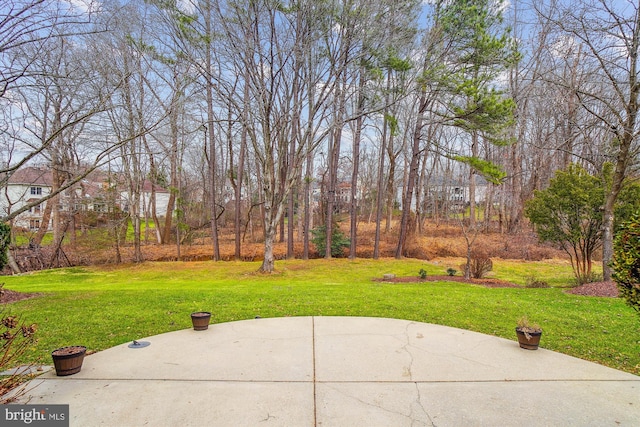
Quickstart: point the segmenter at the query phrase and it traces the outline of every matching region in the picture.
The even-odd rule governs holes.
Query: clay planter
[[[69,346],[56,349],[51,353],[53,360],[57,376],[66,376],[74,374],[80,371],[86,352],[86,347],[82,346]]]
[[[211,316],[211,312],[195,312],[191,314],[191,318],[194,330],[198,331],[207,330],[210,320]]]
[[[521,328],[516,328],[517,337],[518,337],[519,346],[524,349],[530,350],[534,350],[538,349],[538,348],[542,333],[542,331],[536,331],[526,332],[520,329]]]

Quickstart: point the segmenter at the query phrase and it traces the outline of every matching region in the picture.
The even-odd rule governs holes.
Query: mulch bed
[[[611,297],[618,297],[619,295],[618,289],[614,281],[607,281],[605,282],[598,282],[588,283],[571,289],[566,291],[568,293],[577,295],[588,296]]]
[[[461,276],[435,275],[428,275],[424,280],[418,277],[410,276],[397,277],[388,280],[380,279],[373,279],[377,281],[393,283],[416,283],[434,281],[440,281],[459,282],[480,285],[495,288],[501,287],[502,288],[508,287],[509,288],[518,288],[522,286],[502,280],[488,278],[486,279],[466,279]]]
[[[18,292],[6,289],[0,289],[0,304],[11,303],[27,299],[34,298],[40,295],[37,293],[26,293]]]
[[[373,279],[376,281],[392,283],[416,283],[432,281],[451,281],[473,284],[493,288],[520,288],[522,286],[509,282],[496,279],[466,279],[461,276],[454,276],[443,275],[439,276],[428,276],[424,279],[413,276],[396,277],[388,280],[380,279]],[[611,280],[606,282],[599,282],[589,283],[569,289],[565,292],[572,294],[585,296],[608,297],[619,297],[617,285]]]

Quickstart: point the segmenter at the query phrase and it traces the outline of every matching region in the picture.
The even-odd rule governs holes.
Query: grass
[[[545,263],[494,261],[494,277],[523,285],[533,274],[555,287],[545,289],[493,288],[454,282],[386,283],[371,280],[387,273],[416,276],[422,267],[431,275],[443,275],[447,267],[443,261],[437,264],[416,260],[335,260],[277,261],[277,273],[266,275],[256,273],[259,263],[238,262],[148,263],[107,268],[67,268],[4,278],[6,289],[41,293],[40,297],[11,304],[6,309],[20,314],[26,322],[39,324],[37,343],[20,362],[37,361],[50,364],[50,352],[60,346],[80,344],[97,351],[138,338],[191,327],[189,312],[201,310],[212,311],[212,324],[260,317],[302,316],[364,316],[397,318],[446,325],[480,332],[515,340],[514,328],[518,319],[524,315],[544,329],[541,346],[632,373],[640,375],[640,318],[620,299],[576,296],[564,292],[572,277],[570,265],[563,263]]]
[[[97,228],[90,228],[87,232],[77,233],[86,240],[96,241],[106,241],[107,246],[112,244],[113,237],[109,235],[109,229],[104,227],[99,227]],[[15,230],[13,235],[14,240],[13,244],[17,246],[26,246],[35,235],[36,231]],[[126,242],[134,242],[134,229],[131,221],[127,221]],[[48,231],[44,236],[41,243],[41,246],[46,246],[53,243],[53,231]],[[144,236],[148,229],[155,232],[155,226],[152,220],[148,225],[143,221],[141,223],[141,235]],[[64,237],[68,240],[68,234]]]
[[[14,233],[14,244],[18,246],[27,246],[36,233],[35,231],[19,231]],[[48,245],[53,243],[53,235],[50,231],[44,235],[42,240],[41,245]]]

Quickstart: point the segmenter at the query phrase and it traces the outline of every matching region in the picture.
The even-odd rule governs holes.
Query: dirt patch
[[[11,303],[27,299],[33,298],[38,296],[40,294],[34,293],[25,293],[4,289],[0,289],[0,304]]]
[[[575,287],[565,292],[576,295],[588,296],[607,297],[618,297],[619,295],[618,289],[614,281],[605,281],[601,282],[597,282],[589,283]]]
[[[430,275],[423,279],[418,277],[412,276],[395,277],[395,278],[386,280],[382,279],[374,279],[377,281],[393,283],[416,283],[434,281],[440,281],[459,282],[485,286],[485,287],[500,288],[519,288],[519,285],[509,282],[496,279],[486,278],[488,279],[466,279],[461,276],[435,275]]]

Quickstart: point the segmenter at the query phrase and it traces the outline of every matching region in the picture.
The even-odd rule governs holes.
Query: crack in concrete
[[[428,421],[431,427],[436,427],[436,426],[433,420],[425,407],[422,402],[422,398],[418,382],[414,382],[417,397],[414,403],[422,410],[422,412]]]
[[[404,417],[411,421],[411,426],[427,426],[429,422],[432,427],[435,427],[429,415],[421,403],[420,394],[417,388],[417,383],[412,383],[416,386],[417,398],[408,405],[408,413],[401,411],[383,407],[384,399],[382,399],[378,402],[374,401],[374,402],[367,401],[362,398],[338,389],[327,383],[323,383],[324,386],[345,397],[353,400],[363,405],[383,411],[387,413]],[[419,420],[419,412],[421,412],[424,416],[426,420]],[[422,411],[415,411],[413,407],[417,404]]]
[[[409,356],[409,366],[403,368],[407,371],[407,375],[411,381],[413,379],[413,375],[412,370],[413,372],[414,357],[409,348],[411,345],[409,335],[409,329],[413,322],[409,322],[405,327],[404,338],[404,345],[400,348]]]
[[[476,359],[473,359],[465,355],[468,353],[472,353],[486,341],[491,341],[488,339],[483,339],[478,342],[472,347],[463,351],[453,351],[443,352],[431,351],[427,348],[421,347],[414,345],[409,342],[402,348],[408,349],[410,347],[420,352],[438,357],[447,358],[456,358],[470,363],[492,368],[500,368],[493,363],[483,363]],[[408,331],[409,327],[417,324],[414,322],[410,322],[405,328],[407,339],[409,339],[409,335]],[[424,334],[418,333],[416,338],[425,339]]]

